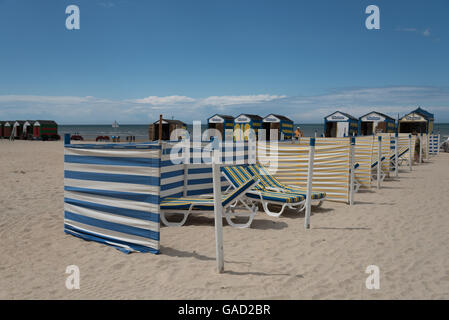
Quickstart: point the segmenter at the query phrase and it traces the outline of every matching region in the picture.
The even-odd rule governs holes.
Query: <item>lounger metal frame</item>
[[[245,201],[245,194],[260,181],[256,179],[249,187],[232,201],[224,206],[223,207],[223,216],[230,226],[237,228],[248,228],[251,224],[258,210],[256,205]],[[164,225],[168,227],[179,227],[184,225],[189,215],[194,214],[209,214],[215,212],[212,210],[201,210],[195,209],[195,206],[210,205],[210,201],[203,201],[205,202],[198,201],[191,203],[189,209],[161,209],[160,214],[160,218]],[[180,222],[171,222],[167,220],[166,214],[180,214],[184,216]],[[247,217],[248,221],[242,224],[234,223],[231,219],[231,217]],[[249,213],[243,212],[235,212],[236,209],[244,209],[250,212]],[[243,206],[237,206],[239,202]],[[182,198],[187,200],[189,198]]]

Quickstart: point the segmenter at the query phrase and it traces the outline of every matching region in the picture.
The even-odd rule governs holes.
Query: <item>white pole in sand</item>
[[[425,157],[426,155],[426,160],[429,160],[429,155],[430,149],[429,144],[430,146],[430,136],[427,132],[426,137],[426,150]]]
[[[409,134],[409,160],[408,158],[409,162],[409,170],[412,171],[412,136],[413,135]]]
[[[224,273],[224,264],[223,241],[223,235],[222,216],[223,206],[222,208],[221,185],[221,179],[220,164],[215,159],[212,165],[213,173],[213,182],[214,204],[215,226],[216,253],[217,273]]]
[[[419,149],[419,162],[421,165],[422,161],[422,152],[423,146],[422,148],[423,138],[423,134],[421,133],[419,137],[419,144],[420,148]]]
[[[398,177],[399,162],[398,155],[398,133],[395,133],[395,138],[394,142],[395,148],[395,177]]]
[[[377,189],[380,189],[381,183],[380,185],[381,175],[382,157],[382,137],[380,136],[378,136],[378,155],[377,174]]]
[[[439,155],[440,149],[440,133],[438,134],[437,149],[437,155]]]
[[[309,229],[310,227],[310,221],[312,193],[313,170],[314,164],[315,142],[315,138],[310,138],[309,154],[308,165],[307,186],[306,200],[305,207],[306,205],[305,212],[305,220],[304,225],[305,229]]]
[[[355,138],[354,136],[350,138],[350,184],[349,203],[351,205],[353,205],[354,182],[354,156],[355,142]]]

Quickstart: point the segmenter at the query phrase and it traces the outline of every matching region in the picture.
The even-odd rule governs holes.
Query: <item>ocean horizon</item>
[[[129,135],[134,136],[140,140],[148,138],[148,128],[149,124],[119,124],[119,128],[113,128],[112,124],[108,125],[102,124],[72,124],[70,125],[59,125],[59,133],[61,136],[67,133],[74,134],[78,134],[89,140],[94,139],[98,136],[106,136],[116,135],[124,137]],[[294,128],[299,127],[303,132],[304,136],[315,136],[315,131],[319,137],[323,132],[324,125],[316,123],[314,124],[307,124],[295,123]],[[434,123],[434,133],[436,134],[440,133],[444,137],[449,137],[449,123]],[[193,129],[193,124],[187,124],[187,128],[190,133]],[[207,129],[207,125],[202,123],[202,132]]]

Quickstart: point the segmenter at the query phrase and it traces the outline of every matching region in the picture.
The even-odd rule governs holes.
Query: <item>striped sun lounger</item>
[[[371,166],[371,175],[373,180],[377,180],[377,169],[378,161],[375,161]],[[380,180],[383,181],[384,181],[385,177],[386,177],[386,173],[381,169],[381,175]],[[385,156],[382,156],[381,161],[381,162],[385,160]]]
[[[247,192],[245,196],[251,201],[261,203],[265,213],[270,216],[279,217],[284,212],[285,208],[295,209],[299,212],[304,209],[305,199],[305,195],[294,193],[289,193],[276,191],[272,191],[264,189],[260,181],[251,190]],[[233,166],[226,166],[222,168],[222,173],[230,183],[232,187],[237,188],[241,186],[246,180],[252,178],[250,172],[246,169],[244,165],[235,165]],[[269,204],[281,205],[281,210],[278,212],[271,212],[268,207]]]
[[[213,197],[208,198],[194,197],[167,197],[162,200],[160,204],[161,213],[160,214],[161,221],[167,226],[182,226],[186,221],[188,216],[193,213],[214,213],[214,201]],[[249,227],[253,219],[257,212],[257,206],[253,205],[249,205],[244,201],[242,199],[249,190],[258,183],[253,177],[244,181],[238,188],[222,197],[223,214],[229,225],[238,228],[244,228]],[[183,214],[183,219],[179,222],[169,222],[166,218],[166,214],[176,214]],[[236,224],[231,219],[232,216],[241,216],[249,218],[246,224]],[[240,202],[246,212],[234,212]]]
[[[403,154],[404,156],[408,151],[409,153],[409,148],[406,148],[398,154],[398,165],[401,166],[405,161],[406,163],[407,159],[403,158]],[[390,156],[390,160],[393,168],[395,165],[395,154],[394,154]]]
[[[307,192],[305,189],[298,186],[289,186],[282,183],[266,169],[263,165],[259,164],[251,164],[245,167],[247,171],[248,171],[261,181],[257,184],[261,185],[263,189],[268,190],[286,193],[290,193],[299,194],[305,197],[307,196]],[[326,193],[322,192],[312,192],[312,201],[317,202],[319,206],[324,201],[326,197]]]

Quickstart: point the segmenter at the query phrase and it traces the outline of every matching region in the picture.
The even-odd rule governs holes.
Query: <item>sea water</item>
[[[96,137],[101,136],[120,136],[122,141],[126,141],[126,136],[135,136],[138,141],[148,140],[148,125],[119,125],[119,128],[113,128],[112,125],[59,125],[59,133],[62,137],[66,133],[82,135],[87,140],[95,140]],[[304,136],[313,137],[316,131],[317,136],[321,136],[324,127],[323,124],[295,124],[294,128],[299,127],[303,132]],[[434,134],[440,133],[442,137],[449,137],[449,123],[434,123]],[[188,132],[192,132],[194,126],[190,125],[187,125]],[[202,125],[202,131],[207,129],[207,125]]]

